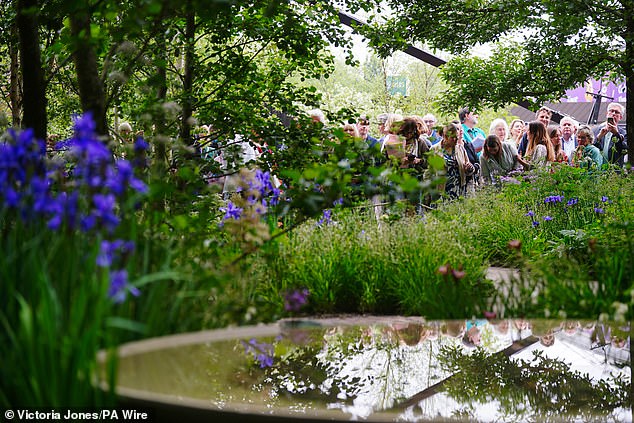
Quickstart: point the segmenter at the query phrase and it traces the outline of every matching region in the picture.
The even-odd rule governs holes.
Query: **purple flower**
[[[532,224],[533,227],[537,227],[539,226],[539,222],[538,221],[534,221],[533,219]]]
[[[134,144],[134,148],[135,152],[146,151],[148,150],[149,146],[149,144],[141,137],[137,137]]]
[[[524,215],[526,216],[531,217],[535,217],[533,216],[535,215],[533,211],[527,211],[529,212]]]
[[[556,195],[558,196],[551,196],[547,197],[544,199],[544,203],[554,203],[561,202],[564,200],[564,196]]]
[[[340,198],[338,199],[333,202],[333,206],[343,205],[344,201],[344,199],[342,198]]]
[[[120,220],[115,213],[116,200],[114,194],[95,194],[93,197],[94,208],[92,213],[95,218],[101,221],[106,228],[112,231],[119,224]]]
[[[609,200],[610,199],[606,196],[602,196],[601,201],[604,202],[608,202]]]
[[[259,364],[260,368],[272,367],[274,363],[274,349],[272,344],[264,343],[258,343],[256,339],[252,338],[247,342],[241,341],[245,349],[245,354],[251,354],[256,362]]]
[[[603,208],[595,207],[594,210],[595,213],[599,214],[603,214],[605,213]]]
[[[317,226],[328,225],[332,223],[331,216],[332,218],[332,211],[328,209],[325,209],[322,216],[318,222],[317,221]]]
[[[228,201],[226,207],[222,207],[221,206],[220,211],[225,212],[225,214],[223,218],[223,222],[227,220],[232,219],[239,220],[243,211],[243,209],[236,206],[232,201]]]
[[[567,206],[572,206],[577,204],[578,203],[578,199],[576,198],[572,198],[567,202]]]
[[[310,292],[308,289],[304,288],[305,289],[294,290],[286,292],[284,296],[284,307],[286,311],[298,311],[307,303]]]
[[[123,269],[121,270],[115,270],[110,272],[110,286],[108,292],[108,296],[113,299],[114,303],[122,303],[126,298],[128,292],[134,296],[139,296],[140,292],[137,288],[129,284],[127,270]]]
[[[543,220],[546,221],[551,221],[554,219],[550,216],[544,216]]]
[[[110,267],[114,261],[123,255],[127,255],[134,250],[134,242],[121,240],[119,239],[111,242],[106,240],[102,241],[100,247],[100,251],[96,260],[97,265],[101,267]]]

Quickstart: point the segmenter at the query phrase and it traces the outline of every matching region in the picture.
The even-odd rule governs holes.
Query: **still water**
[[[124,395],[157,398],[161,401],[212,409],[306,418],[353,420],[420,421],[435,419],[455,419],[469,421],[632,421],[630,398],[631,382],[629,328],[619,324],[572,320],[567,321],[510,319],[498,320],[428,321],[414,318],[380,318],[289,320],[270,326],[230,329],[156,339],[127,345],[121,349],[117,388]]]

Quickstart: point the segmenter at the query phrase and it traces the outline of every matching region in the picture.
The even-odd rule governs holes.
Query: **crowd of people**
[[[394,158],[401,168],[415,168],[419,177],[425,174],[419,171],[427,166],[428,154],[437,154],[444,159],[446,180],[444,190],[448,198],[453,199],[473,193],[478,186],[493,184],[515,171],[553,166],[557,164],[575,166],[599,171],[610,166],[623,167],[627,157],[627,137],[625,129],[618,125],[626,111],[620,103],[610,103],[607,108],[606,121],[593,127],[579,123],[567,115],[558,124],[551,122],[552,110],[542,106],[535,114],[535,120],[527,122],[515,118],[510,124],[500,117],[492,121],[487,135],[478,125],[478,114],[466,107],[459,111],[457,120],[441,126],[433,114],[421,116],[405,116],[385,113],[378,116],[378,130],[376,138],[370,135],[370,122],[364,115],[354,123],[348,123],[342,128],[348,135],[363,139],[370,148],[377,148],[388,158]],[[318,120],[323,123],[321,115]]]

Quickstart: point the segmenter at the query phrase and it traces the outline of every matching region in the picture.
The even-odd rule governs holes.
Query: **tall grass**
[[[564,167],[555,171],[526,175],[519,183],[481,190],[475,197],[441,205],[423,218],[406,218],[378,225],[371,215],[356,211],[336,211],[330,225],[307,224],[255,260],[254,292],[276,305],[277,314],[282,314],[281,294],[291,289],[308,288],[311,294],[307,313],[331,313],[354,312],[415,314],[436,318],[462,317],[483,312],[501,301],[507,314],[543,317],[558,315],[597,317],[602,313],[611,313],[622,304],[630,304],[633,285],[633,249],[634,182],[631,176],[615,173],[593,174],[573,168]],[[483,273],[488,266],[516,267],[523,275],[494,294]],[[460,280],[453,276],[452,269],[461,269],[466,274]]]
[[[259,272],[262,281],[256,282],[258,294],[278,303],[279,293],[298,288],[308,288],[310,292],[310,312],[329,313],[370,313],[415,314],[431,317],[462,317],[481,312],[491,285],[483,279],[484,257],[478,250],[460,242],[449,226],[439,230],[415,218],[378,226],[373,216],[360,212],[344,213],[333,216],[334,223],[318,226],[314,221],[304,226],[286,239],[269,257],[270,261],[260,263]]]

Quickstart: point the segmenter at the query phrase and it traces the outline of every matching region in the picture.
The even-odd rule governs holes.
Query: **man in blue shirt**
[[[476,127],[479,115],[471,111],[467,106],[459,110],[459,118],[463,128],[463,137],[464,141],[472,144],[478,156],[482,150],[486,138],[486,134],[481,128]]]

